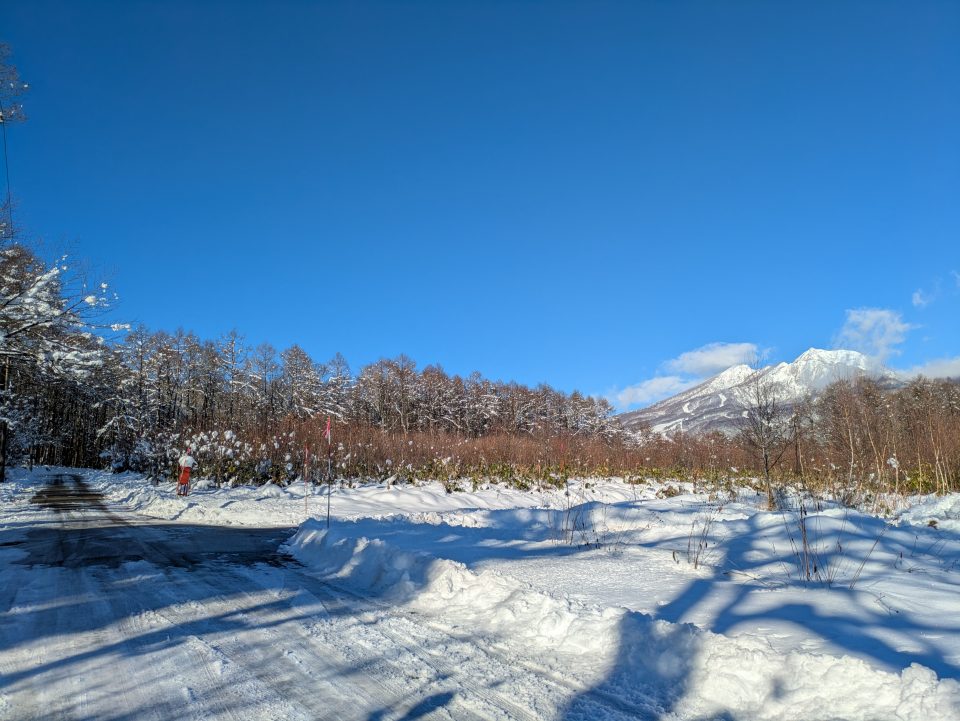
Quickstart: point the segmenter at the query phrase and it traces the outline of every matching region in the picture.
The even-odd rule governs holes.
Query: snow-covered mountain
[[[643,409],[622,414],[620,420],[626,429],[640,428],[648,423],[654,432],[666,433],[678,430],[697,433],[715,430],[730,432],[735,431],[751,386],[757,380],[777,384],[782,403],[790,405],[810,394],[815,395],[835,380],[865,376],[874,377],[886,383],[895,384],[899,381],[894,373],[863,354],[847,350],[823,350],[810,348],[791,363],[784,362],[756,370],[746,365],[734,366],[688,390]]]

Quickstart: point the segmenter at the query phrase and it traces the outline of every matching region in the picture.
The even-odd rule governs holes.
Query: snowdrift
[[[328,532],[318,520],[305,522],[284,548],[317,574],[369,600],[402,607],[444,627],[464,632],[522,663],[565,676],[575,690],[570,716],[584,698],[615,699],[628,710],[678,719],[712,717],[764,719],[899,719],[917,721],[960,718],[960,683],[951,679],[939,680],[934,672],[916,663],[899,673],[877,670],[860,659],[799,652],[778,653],[764,639],[748,636],[733,638],[705,631],[689,624],[674,624],[621,608],[603,608],[538,591],[496,571],[471,572],[465,565],[426,554],[399,550],[380,540],[349,534],[350,524]]]
[[[906,523],[921,526],[934,525],[941,529],[960,534],[960,494],[954,494],[939,496],[933,495],[921,497],[914,497],[912,505],[898,514],[896,519],[901,523]]]

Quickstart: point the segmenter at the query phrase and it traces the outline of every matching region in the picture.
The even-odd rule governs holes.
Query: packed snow
[[[164,533],[201,528],[216,554],[187,570],[164,568],[163,559],[145,550],[70,586],[65,579],[77,570],[24,561],[34,529],[92,519],[79,511],[57,512],[29,502],[58,469],[11,472],[11,481],[0,486],[0,564],[11,581],[0,601],[0,717],[41,718],[44,703],[71,717],[82,715],[51,691],[68,692],[107,658],[117,678],[148,680],[153,665],[169,673],[182,654],[205,674],[176,690],[207,718],[233,718],[222,686],[229,683],[253,718],[325,716],[285,685],[305,659],[316,673],[303,677],[346,718],[396,718],[952,719],[960,717],[960,588],[960,496],[911,498],[889,519],[788,494],[782,512],[761,511],[764,499],[749,489],[710,494],[679,483],[626,484],[616,479],[585,479],[560,489],[524,491],[495,486],[448,494],[440,484],[321,486],[216,488],[202,479],[187,498],[175,497],[173,483],[154,486],[135,474],[77,471],[129,534],[142,525],[159,546]],[[261,533],[294,560],[229,566],[232,544],[240,556],[251,533]],[[111,594],[98,613],[121,609],[121,620],[100,626],[55,610],[75,596],[89,597]],[[169,719],[177,704],[131,691],[133,703]],[[276,677],[260,670],[266,643],[283,647]],[[56,643],[37,646],[35,635],[58,612]],[[158,644],[157,632],[188,623],[190,632]],[[361,682],[345,671],[367,664],[379,683]],[[347,674],[353,687],[333,689],[318,676]],[[106,700],[89,691],[83,711],[91,718]],[[184,598],[173,591],[198,583],[206,589]],[[395,672],[409,678],[392,686]]]

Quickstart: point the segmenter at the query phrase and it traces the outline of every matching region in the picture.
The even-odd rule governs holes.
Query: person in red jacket
[[[189,489],[191,470],[196,467],[196,460],[191,456],[192,449],[188,448],[185,454],[181,456],[178,463],[180,470],[180,475],[178,480],[177,495],[182,496],[188,495]]]

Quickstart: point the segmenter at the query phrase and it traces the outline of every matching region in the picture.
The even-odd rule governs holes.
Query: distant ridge
[[[621,414],[619,418],[626,429],[633,430],[649,425],[655,433],[669,433],[680,430],[695,433],[714,431],[733,433],[737,431],[743,404],[747,402],[750,384],[759,379],[779,385],[782,403],[794,404],[809,394],[815,395],[837,380],[864,376],[874,378],[891,385],[899,385],[899,378],[891,371],[867,356],[855,351],[845,350],[825,350],[810,348],[791,363],[784,362],[758,369],[745,365],[736,365],[690,389],[645,408]]]

